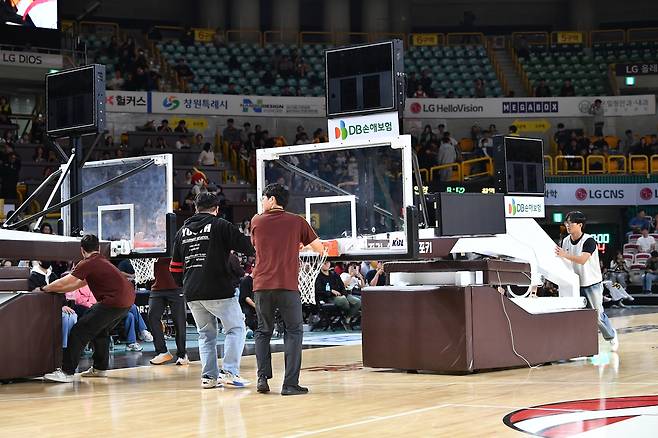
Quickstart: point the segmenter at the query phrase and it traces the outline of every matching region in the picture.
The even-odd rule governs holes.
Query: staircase
[[[529,96],[515,67],[514,62],[509,52],[505,49],[494,49],[494,55],[507,84],[508,90],[514,92],[515,97],[524,97]]]

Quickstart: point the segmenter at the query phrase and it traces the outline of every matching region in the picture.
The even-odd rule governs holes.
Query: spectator
[[[256,312],[256,307],[253,289],[253,279],[251,273],[247,273],[240,281],[240,293],[239,300],[243,313],[245,316],[245,323],[248,328],[246,335],[247,339],[252,339],[258,324]]]
[[[658,279],[658,251],[655,250],[651,252],[651,258],[647,262],[645,269],[645,273],[643,277],[643,290],[645,294],[652,294],[652,282]]]
[[[194,144],[200,146],[205,145],[204,137],[202,133],[197,133],[194,137]]]
[[[610,265],[608,272],[608,276],[611,281],[619,283],[624,289],[627,287],[627,282],[630,270],[630,264],[624,258],[622,252],[617,252],[615,259],[611,260]]]
[[[188,137],[185,135],[180,135],[178,140],[175,145],[178,150],[187,150],[191,149],[191,145],[189,143]]]
[[[596,99],[589,109],[589,113],[593,116],[594,136],[603,136],[604,120],[604,109],[601,99]]]
[[[624,137],[620,142],[620,147],[618,152],[623,155],[627,155],[636,148],[639,143],[638,139],[634,135],[632,129],[626,129]]]
[[[653,155],[658,154],[658,136],[655,135],[657,134],[652,134],[650,138],[651,138],[649,145],[650,150],[648,154],[645,154],[650,157]]]
[[[435,141],[436,141],[436,136],[433,132],[431,126],[432,125],[427,124],[424,128],[422,133],[420,137],[420,143],[422,146],[426,146],[430,144],[430,142]]]
[[[223,140],[228,142],[230,146],[235,143],[240,143],[240,132],[234,125],[234,119],[230,118],[227,121],[227,127],[223,130],[222,134]]]
[[[514,125],[510,125],[508,128],[508,135],[511,136],[519,136],[518,132],[518,128]]]
[[[122,90],[124,86],[125,81],[123,78],[122,73],[120,69],[116,69],[114,72],[114,76],[107,83],[107,88],[111,90]]]
[[[527,40],[524,36],[521,36],[517,41],[517,45],[516,49],[517,55],[520,58],[528,58],[530,53],[530,49],[529,44]]]
[[[179,133],[188,133],[189,131],[186,125],[186,121],[184,119],[180,119],[175,129],[174,128],[174,132]]]
[[[105,147],[113,147],[114,145],[113,137],[111,135],[107,135],[104,140],[104,143]]]
[[[164,138],[160,136],[158,136],[156,140],[156,143],[155,148],[158,149],[165,149],[169,148],[169,146]]]
[[[656,246],[656,242],[653,236],[649,236],[649,230],[647,226],[644,226],[641,230],[641,237],[638,238],[636,243],[639,247],[639,251],[645,253],[649,253],[653,251],[658,249]]]
[[[365,279],[366,283],[370,286],[386,286],[386,275],[383,268],[383,262],[378,261],[375,269],[372,269],[366,274]]]
[[[15,152],[9,153],[6,161],[0,163],[0,197],[11,200],[17,199],[16,187],[18,183],[21,166],[21,162]]]
[[[424,90],[422,85],[420,84],[419,83],[416,87],[416,89],[413,96],[415,98],[425,98],[429,97],[427,94]]]
[[[347,291],[354,292],[358,291],[366,286],[365,278],[361,273],[359,269],[359,262],[350,262],[348,266],[348,271],[340,274],[340,277],[343,282],[344,286]]]
[[[482,136],[482,130],[480,126],[476,123],[477,124],[472,125],[470,132],[470,138],[476,146]]]
[[[117,37],[114,35],[112,35],[106,47],[105,48],[105,53],[109,58],[113,58],[117,56],[119,53],[119,47]]]
[[[281,60],[279,64],[278,73],[283,79],[287,79],[294,75],[295,71],[295,65],[291,60],[289,56],[284,55]]]
[[[126,351],[131,351],[138,352],[143,350],[143,347],[137,342],[138,336],[141,341],[152,342],[153,338],[151,334],[147,329],[145,322],[137,307],[133,304],[130,308],[128,313],[124,319],[123,323],[126,334],[126,343],[127,341]]]
[[[495,124],[490,124],[488,129],[492,136],[498,134],[497,128]]]
[[[193,29],[188,25],[183,30],[180,38],[181,44],[187,47],[193,45],[195,41],[195,34]]]
[[[39,113],[32,121],[31,134],[32,141],[36,143],[43,143],[43,138],[45,131],[45,120],[43,114]]]
[[[473,97],[478,98],[485,98],[486,96],[486,91],[485,87],[484,82],[481,78],[477,78],[474,82],[474,92]]]
[[[415,72],[411,72],[408,77],[407,82],[407,96],[410,98],[414,96],[415,91],[416,91],[419,84],[419,83],[416,77],[416,73]]]
[[[172,130],[170,126],[169,127],[169,122],[167,119],[163,119],[161,122],[161,123],[157,128],[157,132],[168,133],[172,133]]]
[[[418,152],[418,156],[419,168],[429,169],[437,164],[437,156],[439,147],[436,140],[432,140],[426,145],[421,145],[420,151]],[[330,173],[334,171],[330,166]]]
[[[228,86],[228,88],[225,94],[230,95],[238,95],[239,93],[237,89],[236,85],[234,82],[230,82]]]
[[[225,42],[224,37],[223,31],[218,27],[215,31],[212,42],[216,49],[217,48],[221,48],[226,46]]]
[[[552,95],[550,88],[548,86],[543,78],[539,79],[538,83],[535,89],[535,97],[551,97]]]
[[[438,154],[438,165],[444,165],[453,163],[457,162],[457,158],[456,147],[450,141],[449,137],[444,136],[439,147]],[[453,171],[453,167],[447,167],[439,170],[440,181],[448,181],[452,177]]]
[[[20,144],[28,144],[32,143],[29,133],[24,133],[20,138],[17,143]]]
[[[574,86],[573,85],[571,79],[565,79],[562,86],[560,93],[560,96],[563,97],[574,96],[576,95]]]
[[[207,84],[203,84],[201,88],[199,89],[199,93],[202,94],[210,94],[210,90],[208,85]]]
[[[491,133],[489,130],[485,130],[483,135],[477,143],[478,155],[483,156],[493,157],[493,141]]]
[[[422,89],[426,94],[429,97],[433,97],[433,91],[431,86],[432,82],[432,80],[430,76],[430,72],[427,68],[422,71],[422,76],[419,82],[422,87]]]
[[[6,96],[0,96],[0,124],[11,124],[10,117],[12,115],[12,111],[11,106]]]
[[[144,142],[142,149],[142,153],[145,150],[153,148],[152,139],[151,137],[147,137]],[[136,155],[140,155],[142,154],[138,154]]]
[[[211,143],[205,143],[202,150],[199,155],[197,162],[198,165],[207,166],[214,166],[215,162],[215,158],[214,153],[211,149]]]
[[[658,233],[658,212],[654,217],[651,225],[653,234],[654,233]]]
[[[344,283],[340,276],[334,272],[330,271],[330,261],[325,261],[321,267],[320,273],[316,279],[315,284],[316,301],[322,301],[336,305],[346,316],[346,324],[349,326],[352,320],[359,312],[361,305],[361,300],[346,291]]]
[[[632,233],[640,233],[643,228],[648,228],[651,223],[651,218],[646,215],[646,211],[642,208],[637,211],[636,216],[629,221],[628,226]]]
[[[446,95],[446,98],[451,99],[456,97],[454,92],[451,88]]]
[[[251,125],[248,121],[243,124],[243,128],[240,132],[240,140],[243,144],[244,143],[248,142],[249,136],[254,133],[251,130]]]
[[[178,75],[180,79],[187,81],[192,81],[194,78],[194,74],[190,68],[185,62],[183,58],[179,58],[177,63],[174,69]]]
[[[42,145],[38,145],[35,149],[35,151],[32,158],[34,163],[41,163],[46,162],[45,149]]]

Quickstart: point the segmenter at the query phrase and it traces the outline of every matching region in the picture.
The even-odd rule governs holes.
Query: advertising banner
[[[379,114],[354,117],[337,118],[328,120],[328,134],[330,142],[339,142],[356,140],[360,139],[367,140],[380,137],[389,137],[399,135],[399,124],[397,112]]]
[[[418,34],[412,34],[412,44],[415,46],[437,46],[439,43],[439,35],[435,33],[422,33]]]
[[[581,184],[562,184],[546,183],[545,204],[554,206],[565,205],[573,206],[584,205],[594,206],[599,205],[617,205],[622,206],[645,205],[653,205],[658,204],[658,183],[601,184],[591,184],[584,182]]]
[[[148,105],[149,97],[147,92],[135,91],[124,91],[106,90],[106,112],[113,112],[136,113],[148,113],[149,111]]]
[[[525,196],[505,195],[505,212],[507,218],[545,218],[545,202],[541,195],[537,196]]]
[[[407,99],[404,117],[411,119],[417,118],[424,119],[473,118],[527,118],[550,117],[592,117],[589,113],[590,108],[596,99],[602,99],[605,116],[619,116],[652,115],[656,113],[656,103],[654,95],[636,95],[630,96],[573,97],[523,98],[488,98],[480,99],[476,98],[456,99]]]
[[[49,68],[60,69],[63,67],[63,59],[62,55],[27,52],[20,52],[4,50],[0,50],[0,65],[6,66],[23,67]]]

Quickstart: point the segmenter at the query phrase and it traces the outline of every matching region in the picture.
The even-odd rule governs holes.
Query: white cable
[[[538,365],[532,366],[530,363],[525,357],[518,353],[515,347],[514,337],[512,328],[511,321],[507,312],[504,301],[504,293],[500,293],[502,307],[508,323],[510,333],[512,349],[514,354],[525,362],[530,369],[536,369],[542,366]],[[502,290],[502,283],[499,271],[496,271],[498,276],[499,286]]]

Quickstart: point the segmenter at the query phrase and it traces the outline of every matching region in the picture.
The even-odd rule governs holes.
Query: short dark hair
[[[99,240],[97,236],[93,234],[85,234],[81,240],[81,247],[85,252],[89,253],[95,251],[99,251]]]
[[[650,253],[651,257],[658,257],[658,251],[655,250]]]
[[[161,122],[162,124],[166,124],[164,123],[168,124],[169,123],[167,119],[163,119]]]
[[[584,226],[586,223],[586,219],[587,221],[586,215],[580,211],[571,211],[565,216],[565,221],[569,221],[568,222],[581,224]]]
[[[508,129],[510,133],[516,133],[518,129],[515,125],[510,125]]]
[[[265,187],[262,194],[268,198],[273,196],[276,200],[277,204],[282,207],[285,208],[288,202],[289,197],[289,193],[287,189],[282,185],[277,183],[273,183]]]
[[[196,210],[200,212],[205,211],[211,210],[220,205],[219,199],[214,193],[208,192],[201,192],[196,196],[195,201],[195,206]]]
[[[229,118],[228,120],[227,118],[227,123],[234,123],[234,119],[233,118]]]

